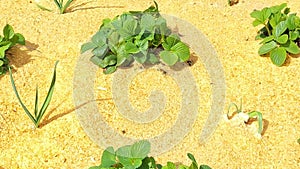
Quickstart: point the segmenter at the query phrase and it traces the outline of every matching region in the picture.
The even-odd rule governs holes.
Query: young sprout
[[[234,113],[238,114],[242,113],[244,115],[240,117],[244,118],[243,119],[245,123],[248,123],[250,119],[252,119],[257,118],[258,124],[258,133],[261,137],[261,134],[263,130],[263,120],[262,113],[257,111],[252,111],[248,113],[244,113],[242,110],[242,101],[241,99],[241,103],[239,108],[235,103],[231,103],[228,107],[227,116],[228,119],[236,114],[234,114]],[[230,112],[229,112],[231,107],[233,106],[237,109],[236,110],[232,115],[229,116]]]
[[[68,8],[73,1],[74,0],[68,0],[64,5],[64,0],[53,0],[57,7],[58,7],[60,14],[62,14],[66,13],[67,8]],[[45,7],[41,5],[40,5],[37,1],[36,4],[40,9],[52,12],[52,10]]]
[[[66,9],[69,7],[73,0],[68,0],[64,6],[64,4],[63,0],[54,0],[55,4],[56,4],[60,11],[60,15],[61,14],[65,13]]]
[[[48,92],[44,102],[39,112],[38,109],[38,86],[36,89],[36,93],[34,110],[34,114],[32,115],[27,108],[23,103],[16,88],[14,80],[12,76],[12,72],[10,66],[9,69],[10,77],[13,89],[17,97],[19,102],[26,113],[33,122],[34,123],[36,128],[38,128],[41,120],[45,112],[48,107],[52,97],[54,89],[56,78],[56,69],[58,62],[59,61],[56,61],[54,69],[54,72],[51,84]]]

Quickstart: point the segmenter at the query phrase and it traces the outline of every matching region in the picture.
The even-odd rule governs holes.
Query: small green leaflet
[[[286,51],[283,47],[279,47],[277,48],[276,48],[270,52],[270,56],[271,60],[274,64],[278,66],[282,66],[286,59]]]

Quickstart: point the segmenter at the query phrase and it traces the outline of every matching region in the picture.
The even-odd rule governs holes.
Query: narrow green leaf
[[[286,59],[286,54],[287,56],[285,48],[281,47],[279,47],[274,49],[270,52],[270,56],[271,60],[274,64],[278,66],[282,66]]]
[[[54,88],[56,80],[56,71],[57,65],[59,61],[56,61],[55,64],[52,80],[51,84],[46,97],[42,106],[38,114],[38,116],[36,120],[37,120],[37,128],[39,124],[47,109],[50,103],[54,90]]]
[[[265,54],[269,52],[275,48],[277,47],[277,43],[275,41],[271,41],[271,42],[266,43],[260,47],[258,53],[260,54],[258,55],[262,55]]]
[[[210,169],[212,168],[207,165],[200,165],[199,169]]]
[[[194,154],[188,153],[187,155],[190,160],[198,166],[198,165],[194,156],[192,155]]]
[[[67,9],[73,1],[74,0],[68,0],[66,4],[61,8],[61,14],[65,13]]]
[[[160,56],[163,62],[170,66],[174,65],[178,60],[178,56],[174,53],[170,51],[161,51],[160,54]]]
[[[36,120],[38,116],[38,86],[36,86],[36,94],[35,101],[34,112],[34,116]]]
[[[4,27],[3,32],[4,38],[7,40],[11,39],[14,35],[14,31],[11,25],[8,24]]]
[[[14,80],[12,76],[12,72],[10,67],[8,67],[9,70],[11,83],[15,94],[16,94],[16,96],[23,109],[25,112],[35,125],[36,126],[37,126],[37,122],[35,118],[33,116],[29,111],[25,105],[23,103],[16,88]]]

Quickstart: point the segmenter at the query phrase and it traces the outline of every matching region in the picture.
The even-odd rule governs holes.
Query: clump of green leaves
[[[261,55],[268,54],[269,52],[271,60],[275,65],[280,66],[284,64],[286,60],[287,54],[299,54],[300,52],[299,46],[300,38],[300,19],[295,13],[289,14],[291,9],[287,8],[287,3],[283,3],[283,4],[275,6],[263,8],[262,10],[254,10],[250,15],[255,19],[253,22],[253,26],[263,25],[263,28],[259,30],[258,34],[255,39],[262,39],[261,44],[263,45],[259,49],[258,53]]]
[[[113,147],[109,147],[103,152],[100,165],[91,167],[88,169],[145,169],[177,169],[176,165],[172,162],[168,162],[167,165],[163,166],[159,164],[158,165],[153,157],[148,157],[148,155],[150,151],[150,144],[149,142],[145,140],[140,140],[142,141],[137,142],[132,145],[128,145],[121,147],[115,151],[114,151]],[[179,167],[179,169],[198,169],[198,164],[192,154],[188,153],[187,155],[188,157],[192,162],[191,166],[181,165]],[[210,167],[206,165],[201,165],[200,164],[199,169],[210,169]]]
[[[12,47],[17,44],[25,45],[25,40],[24,36],[19,33],[15,33],[12,26],[8,24],[3,28],[3,36],[0,35],[0,76],[6,73],[8,69],[9,65],[9,60],[6,55],[6,51],[10,49]]]
[[[68,8],[73,1],[74,0],[67,0],[66,4],[65,2],[64,4],[64,0],[53,0],[57,7],[58,7],[60,14],[62,14],[66,13],[67,8]],[[40,9],[44,10],[49,11],[51,12],[52,10],[45,7],[37,3],[36,4]]]
[[[234,103],[229,104],[227,113],[227,117],[229,120],[231,115],[232,116],[234,116],[234,114],[238,114],[243,113],[246,115],[245,121],[243,121],[247,124],[251,119],[253,119],[257,118],[258,124],[258,134],[261,136],[263,129],[263,120],[262,113],[257,111],[253,111],[246,113],[245,114],[242,110],[242,101],[241,99],[240,107],[239,107]],[[233,107],[237,110],[236,111],[235,110],[233,114],[232,112],[230,116],[230,110],[231,108],[231,107]]]
[[[36,128],[38,128],[41,120],[47,109],[50,103],[54,90],[55,83],[56,79],[56,69],[58,62],[57,60],[55,64],[54,71],[52,81],[48,92],[43,104],[40,110],[38,112],[38,87],[36,87],[36,93],[34,110],[34,114],[31,114],[27,108],[23,103],[16,88],[14,80],[12,76],[12,72],[9,66],[9,69],[10,77],[13,89],[17,97],[19,102],[21,105],[23,109],[35,125]]]
[[[99,31],[92,37],[91,41],[82,45],[81,49],[81,53],[90,50],[92,51],[93,55],[90,60],[95,64],[104,69],[104,74],[109,74],[115,72],[118,66],[129,66],[134,60],[142,64],[147,63],[154,64],[159,63],[161,58],[163,63],[171,66],[178,62],[183,62],[188,60],[190,56],[189,47],[181,41],[179,36],[171,31],[167,26],[166,21],[159,13],[157,4],[155,1],[155,6],[150,7],[144,11],[131,11],[115,17],[114,19],[104,19]]]

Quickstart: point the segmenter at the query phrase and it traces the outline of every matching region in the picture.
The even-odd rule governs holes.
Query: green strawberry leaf
[[[284,34],[282,35],[277,38],[274,39],[278,42],[278,43],[283,44],[287,43],[288,39],[288,35],[286,34]]]
[[[101,164],[100,166],[101,168],[106,167],[110,167],[115,164],[117,163],[116,158],[116,157],[113,147],[108,147],[103,153],[101,159]]]
[[[6,45],[0,47],[0,58],[4,58],[5,56],[6,49],[7,50],[8,50],[10,46],[11,43],[9,42],[7,43],[6,44]]]
[[[291,41],[290,41],[285,45],[282,46],[286,49],[286,51],[292,54],[299,54],[300,52],[300,50],[298,46],[295,42]]]
[[[137,46],[131,42],[127,42],[125,45],[125,49],[127,53],[131,53],[134,54],[139,52],[139,50]]]
[[[171,47],[171,51],[172,51],[178,56],[180,61],[183,62],[188,60],[190,56],[190,54],[189,47],[185,44],[182,42],[178,42],[178,43]]]
[[[170,51],[161,51],[160,54],[160,56],[163,62],[170,66],[174,65],[178,60],[178,56],[174,53]]]
[[[150,154],[150,142],[146,140],[141,140],[141,141],[134,143],[131,147],[131,154],[132,156],[130,157],[138,158],[142,158],[142,159],[148,156],[147,155],[149,152]]]
[[[108,67],[103,71],[105,75],[106,74],[110,74],[115,72],[117,68],[116,66],[111,66],[109,67]]]
[[[4,28],[3,30],[3,34],[5,39],[8,40],[12,38],[13,38],[14,34],[14,31],[11,25],[7,24]]]
[[[276,25],[275,29],[273,30],[273,34],[275,37],[275,38],[280,36],[287,30],[287,26],[286,21],[281,21],[280,23]]]
[[[83,53],[91,49],[93,49],[97,47],[98,46],[94,43],[92,42],[88,42],[84,44],[81,46],[81,53]]]
[[[270,52],[272,50],[277,47],[277,43],[275,41],[271,41],[271,42],[266,43],[259,48],[259,53],[258,51],[259,55],[263,55]]]
[[[286,55],[287,55],[285,48],[281,47],[280,47],[273,49],[270,53],[270,57],[272,62],[276,65],[278,66],[282,66],[284,63],[286,59]]]

